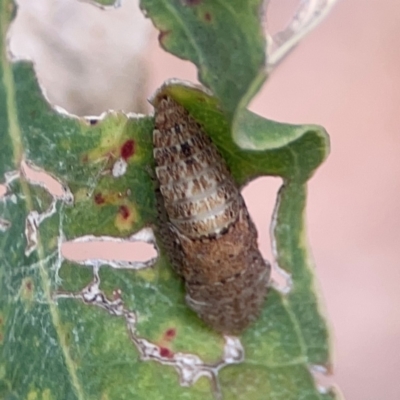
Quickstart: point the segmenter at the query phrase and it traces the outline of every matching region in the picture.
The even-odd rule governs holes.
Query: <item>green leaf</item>
[[[192,61],[198,68],[200,81],[213,91],[227,115],[232,119],[239,106],[244,107],[257,91],[265,79],[265,40],[260,20],[263,1],[259,0],[169,0],[141,0],[141,6],[152,20],[154,24],[160,31],[159,39],[161,46],[171,53],[183,59]]]
[[[7,193],[0,201],[0,221],[8,221],[0,231],[0,398],[9,399],[169,399],[214,399],[219,393],[225,399],[334,399],[334,393],[323,394],[318,391],[309,368],[313,364],[329,366],[328,332],[319,310],[311,273],[304,226],[305,183],[326,156],[328,140],[324,129],[313,126],[293,126],[265,120],[244,110],[239,113],[236,141],[243,140],[248,150],[238,147],[231,135],[233,113],[257,79],[257,73],[249,55],[252,72],[245,71],[246,83],[239,76],[231,101],[220,107],[227,83],[221,82],[221,96],[213,97],[201,91],[177,84],[162,88],[184,106],[204,127],[226,159],[236,181],[241,186],[260,175],[281,176],[284,180],[275,216],[274,235],[279,265],[292,274],[293,288],[287,295],[271,289],[260,319],[239,338],[223,338],[205,326],[185,304],[183,284],[174,273],[163,253],[153,267],[92,260],[85,265],[64,260],[60,250],[62,242],[92,235],[132,239],[132,235],[145,227],[157,225],[153,175],[152,142],[153,117],[109,113],[103,119],[88,121],[57,113],[44,100],[31,65],[20,62],[10,65],[5,56],[4,38],[14,10],[9,1],[1,0],[0,5],[1,50],[0,109],[0,183],[6,185]],[[23,174],[23,160],[53,176],[65,188],[62,195],[55,195]],[[247,32],[239,17],[233,22],[241,26],[240,38]],[[256,3],[245,3],[242,10],[252,9],[255,16]],[[118,163],[126,166],[125,173],[115,174]],[[260,28],[250,24],[249,36]],[[214,77],[216,70],[211,62],[209,74]],[[241,361],[241,345],[246,357]]]
[[[194,118],[200,122],[217,146],[230,167],[232,174],[240,186],[259,176],[267,175],[280,176],[285,179],[306,182],[327,156],[329,147],[329,140],[325,130],[321,126],[311,125],[294,125],[279,123],[262,118],[246,110],[242,112],[240,126],[246,126],[246,133],[240,136],[240,140],[246,140],[248,150],[238,147],[231,135],[231,126],[228,120],[220,110],[218,101],[213,97],[193,88],[180,84],[171,84],[165,86],[163,90],[186,108]]]

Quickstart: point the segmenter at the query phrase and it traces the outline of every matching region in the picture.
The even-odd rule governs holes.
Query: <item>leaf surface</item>
[[[158,26],[179,27],[179,32],[191,32],[183,41],[171,31],[165,38],[165,48],[175,48],[176,55],[191,57],[193,47],[204,70],[200,71],[201,79],[214,89],[215,97],[181,84],[166,85],[163,89],[180,103],[202,124],[225,158],[237,183],[241,186],[261,175],[281,176],[284,181],[278,200],[274,230],[278,264],[292,275],[293,288],[287,295],[271,289],[260,319],[239,338],[223,338],[205,326],[185,304],[183,285],[162,253],[154,267],[92,260],[86,265],[71,262],[62,257],[61,246],[64,241],[93,236],[133,240],[132,235],[145,227],[157,225],[152,152],[153,117],[110,113],[100,121],[80,119],[55,112],[44,99],[31,64],[22,62],[10,63],[6,57],[4,38],[14,10],[10,1],[2,0],[0,16],[1,29],[0,132],[0,184],[6,185],[7,193],[0,200],[0,255],[0,398],[9,399],[187,399],[213,399],[219,395],[226,399],[333,399],[335,395],[319,393],[309,368],[312,364],[329,366],[328,332],[318,307],[307,249],[304,221],[305,183],[327,155],[328,139],[321,127],[286,125],[263,119],[246,111],[243,105],[260,81],[264,45],[258,22],[258,2],[205,2],[198,8],[184,2],[147,2],[147,13],[160,13]],[[23,161],[53,176],[64,188],[61,195],[53,193],[24,174]],[[220,46],[206,50],[210,39],[219,33],[224,44],[228,41],[228,29],[234,32],[231,44],[233,51],[228,61],[223,54],[207,59]],[[115,171],[119,164],[127,170],[120,174]],[[244,362],[237,355],[243,347],[245,354]],[[175,15],[180,6],[184,7],[184,14]],[[233,61],[238,64],[222,73]],[[225,8],[226,20],[221,18]]]

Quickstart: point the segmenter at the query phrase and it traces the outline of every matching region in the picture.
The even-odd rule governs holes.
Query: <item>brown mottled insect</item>
[[[257,318],[265,298],[270,274],[270,265],[264,261],[258,249],[256,228],[251,220],[243,199],[223,159],[209,137],[204,133],[203,129],[188,113],[184,108],[167,95],[160,94],[152,101],[155,108],[155,128],[153,133],[154,153],[159,189],[158,195],[160,224],[159,233],[162,244],[178,274],[184,278],[186,289],[186,302],[204,321],[217,331],[230,334],[239,333]]]

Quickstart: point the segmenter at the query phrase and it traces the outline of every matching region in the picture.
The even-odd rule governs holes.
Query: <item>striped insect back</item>
[[[230,334],[239,333],[257,318],[265,299],[270,272],[270,266],[263,259],[257,246],[257,232],[247,210],[243,199],[222,157],[201,126],[189,115],[187,111],[170,97],[160,94],[154,99],[155,115],[155,128],[153,133],[154,155],[159,186],[158,200],[159,204],[159,236],[168,255],[176,271],[184,278],[186,289],[186,302],[204,321],[217,331]]]

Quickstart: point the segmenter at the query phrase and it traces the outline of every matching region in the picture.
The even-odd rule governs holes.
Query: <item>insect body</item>
[[[186,302],[204,321],[217,331],[230,334],[239,333],[257,318],[265,298],[270,274],[270,265],[265,262],[258,249],[256,228],[251,220],[243,199],[223,159],[209,137],[204,133],[203,129],[188,113],[184,108],[167,95],[160,94],[154,99],[155,115],[155,128],[153,133],[154,153],[159,189],[158,197],[160,224],[159,228],[161,241],[176,271],[184,279],[186,288]]]

